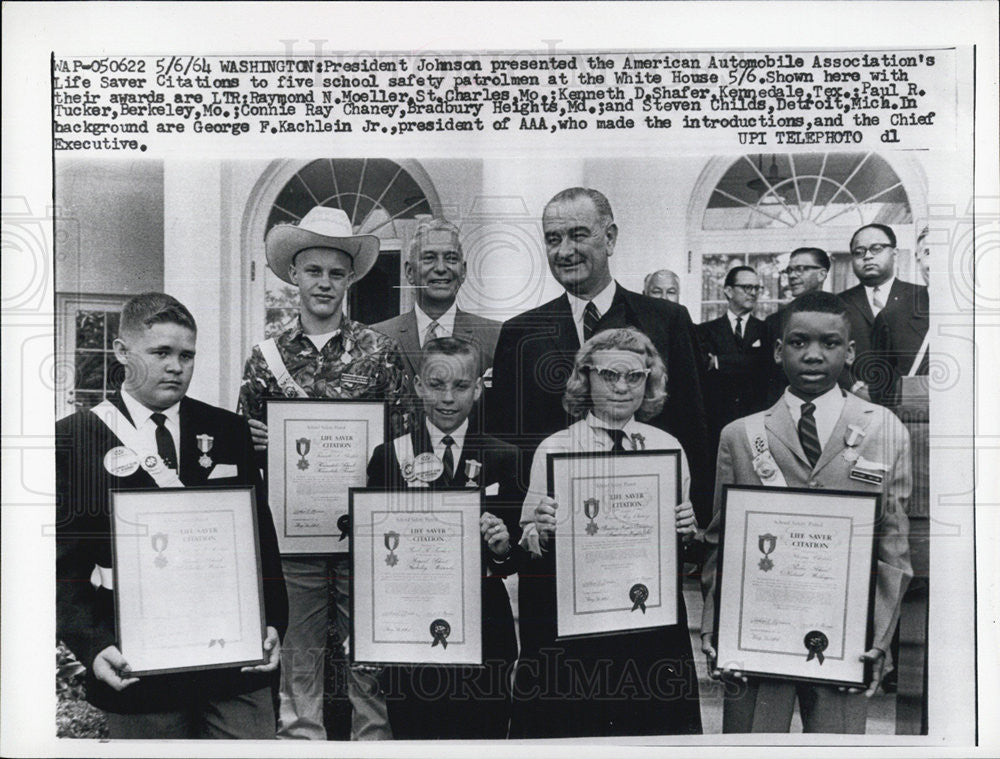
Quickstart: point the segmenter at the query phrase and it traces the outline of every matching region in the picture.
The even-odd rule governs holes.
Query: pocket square
[[[487,496],[494,496],[499,494],[499,483],[497,482],[489,485],[485,488],[484,495]]]
[[[209,474],[207,479],[229,478],[238,476],[238,467],[234,464],[217,464]]]
[[[751,345],[752,348],[756,348],[761,347],[761,341],[762,340],[758,339]]]

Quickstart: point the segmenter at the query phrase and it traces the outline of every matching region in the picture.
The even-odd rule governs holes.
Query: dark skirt
[[[698,687],[684,604],[681,597],[679,625],[642,631],[556,642],[556,601],[553,550],[544,557],[533,561],[532,570],[522,569],[519,581],[519,610],[522,651],[515,675],[511,738],[531,738],[687,734],[702,733]]]

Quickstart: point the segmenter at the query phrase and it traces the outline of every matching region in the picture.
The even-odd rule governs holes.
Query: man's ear
[[[782,364],[782,356],[783,342],[781,338],[777,338],[775,342],[774,351],[774,360],[776,365],[781,366]]]
[[[475,382],[474,393],[474,401],[478,401],[482,395],[483,389],[483,382],[482,377],[477,377]]]
[[[127,365],[127,356],[128,350],[126,345],[121,338],[116,338],[113,342],[113,347],[115,356],[118,362],[123,365]]]
[[[618,234],[618,229],[616,224],[613,222],[607,226],[606,232],[605,232],[609,249],[608,254],[609,256],[613,254]]]
[[[830,271],[826,269],[821,269],[819,279],[820,284],[826,281],[827,277]]]
[[[293,285],[298,286],[297,275],[297,271],[293,257],[293,261],[289,264],[288,271],[288,275]]]
[[[845,356],[845,362],[847,366],[852,366],[854,362],[856,355],[855,341],[849,339],[848,343]]]
[[[406,280],[411,286],[415,286],[416,284],[414,280],[413,267],[408,257],[404,262],[404,273]]]

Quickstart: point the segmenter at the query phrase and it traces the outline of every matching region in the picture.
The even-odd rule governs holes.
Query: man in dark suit
[[[769,363],[773,364],[772,351],[768,349],[764,322],[752,315],[761,288],[756,270],[746,266],[736,266],[728,272],[724,284],[724,292],[728,305],[726,313],[718,318],[698,325],[697,330],[706,368],[705,399],[709,423],[710,443],[716,449],[721,429],[730,422],[764,408]]]
[[[87,700],[107,713],[112,738],[274,738],[275,724],[271,690],[280,655],[280,639],[287,625],[288,608],[275,531],[254,459],[249,427],[240,416],[184,396],[192,377],[197,328],[189,311],[175,299],[159,292],[135,296],[124,307],[114,351],[125,370],[124,387],[92,410],[77,412],[56,424],[57,586],[57,633],[87,668]],[[117,644],[113,584],[109,489],[210,486],[254,486],[264,595],[266,665],[134,678]]]
[[[861,283],[839,294],[846,307],[851,326],[851,339],[855,342],[856,358],[850,370],[850,390],[866,399],[886,399],[892,388],[893,373],[873,350],[872,339],[876,317],[882,314],[891,336],[897,339],[906,339],[905,328],[921,329],[920,314],[927,314],[927,288],[900,280],[895,275],[897,239],[891,227],[877,223],[863,226],[853,234],[850,244],[853,271]]]
[[[399,344],[407,372],[411,378],[416,375],[423,345],[430,339],[451,336],[472,342],[478,348],[480,368],[488,375],[500,329],[500,323],[456,308],[456,297],[466,277],[467,270],[457,227],[442,218],[420,222],[410,245],[408,260],[404,264],[405,275],[410,285],[415,288],[415,305],[411,311],[372,326],[375,330],[395,339]]]
[[[482,487],[483,501],[480,529],[485,545],[482,579],[484,668],[397,667],[383,672],[390,725],[394,739],[501,739],[506,738],[511,706],[510,673],[518,653],[512,611],[502,576],[516,571],[523,551],[510,537],[516,536],[524,493],[516,484],[517,448],[476,430],[469,415],[483,388],[476,348],[465,341],[445,337],[427,341],[414,383],[422,404],[422,417],[410,432],[376,448],[368,467],[368,486],[401,490],[412,487]],[[426,682],[437,682],[433,697],[426,692]]]
[[[786,276],[790,293],[794,299],[802,294],[822,290],[832,265],[829,256],[823,249],[811,247],[801,247],[792,251],[786,268],[783,272]],[[788,384],[785,374],[777,363],[769,358],[766,398],[766,406],[772,405],[783,393]],[[773,352],[776,342],[781,336],[781,323],[783,306],[775,313],[768,315],[765,321],[767,353],[770,357]]]
[[[668,399],[663,412],[649,423],[673,434],[682,444],[692,467],[691,499],[700,523],[707,524],[711,511],[712,467],[692,324],[684,307],[666,300],[649,298],[625,289],[613,280],[608,266],[619,234],[606,196],[593,189],[570,188],[555,195],[543,212],[543,231],[550,271],[566,292],[558,298],[508,320],[502,327],[495,354],[492,391],[487,394],[487,430],[522,450],[522,482],[527,479],[527,466],[534,449],[547,436],[572,424],[561,400],[580,345],[595,332],[610,328],[632,326],[645,333],[658,349],[668,369]]]

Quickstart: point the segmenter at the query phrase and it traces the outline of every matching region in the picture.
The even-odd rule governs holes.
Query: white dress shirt
[[[454,302],[451,307],[437,319],[433,319],[420,309],[419,305],[414,304],[414,309],[417,325],[417,332],[420,346],[423,347],[428,329],[431,323],[436,321],[438,325],[436,332],[436,338],[453,336],[457,310],[457,306]]]
[[[890,292],[895,280],[895,276],[891,276],[887,281],[878,286],[880,299],[884,307],[888,305]],[[866,296],[873,314],[877,316],[881,309],[877,307],[874,302],[874,287],[870,287],[866,285],[865,290]]]
[[[450,433],[446,433],[437,428],[429,419],[426,419],[426,427],[430,436],[433,452],[442,461],[446,447],[443,442],[443,438],[447,435],[451,436],[453,443],[451,447],[453,459],[453,465],[457,471],[458,466],[464,446],[464,438],[467,432],[469,424],[468,419],[464,420],[460,426]]]
[[[836,383],[829,391],[811,401],[816,407],[813,414],[816,422],[817,434],[821,447],[825,448],[828,441],[844,408],[845,400],[844,393]],[[783,396],[797,429],[802,414],[801,408],[805,401],[793,394],[787,387]]]
[[[741,328],[741,334],[745,336],[748,320],[752,313],[753,312],[748,312],[743,314],[739,315]],[[727,309],[726,313],[730,326],[730,331],[735,335],[735,331],[737,315],[730,310]]]
[[[154,412],[132,396],[126,390],[122,390],[121,395],[129,414],[147,449],[156,452],[158,448],[155,437],[156,425],[151,418]],[[178,463],[179,469],[179,445],[180,435],[179,412],[180,401],[162,412],[166,418],[165,425],[173,438],[175,459]]]
[[[611,307],[615,291],[615,283],[613,279],[607,286],[590,301],[579,298],[566,290],[580,346],[584,344],[584,315],[587,304],[592,301],[597,309],[599,317],[603,317]]]

